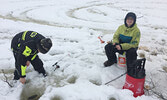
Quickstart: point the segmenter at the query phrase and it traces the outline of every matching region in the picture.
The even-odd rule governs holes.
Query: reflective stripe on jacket
[[[26,66],[27,68],[26,64],[27,60],[32,60],[30,61],[34,60],[37,55],[38,51],[36,45],[41,39],[45,38],[45,37],[38,33],[33,31],[26,31],[19,33],[15,35],[13,39],[12,38],[11,48],[13,51],[13,52],[17,53],[18,57],[17,55],[17,69],[21,77],[25,77],[26,75]]]

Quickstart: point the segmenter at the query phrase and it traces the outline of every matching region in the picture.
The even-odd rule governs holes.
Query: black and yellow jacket
[[[17,35],[16,34],[12,40],[11,47],[12,51],[17,54],[16,59],[17,59],[16,64],[17,62],[16,67],[20,75],[20,77],[25,77],[26,75],[26,66],[27,68],[26,64],[27,60],[28,59],[32,60],[30,61],[34,60],[37,55],[38,52],[36,44],[37,45],[40,41],[41,39],[45,38],[45,37],[38,33],[33,31],[26,31],[19,33]]]

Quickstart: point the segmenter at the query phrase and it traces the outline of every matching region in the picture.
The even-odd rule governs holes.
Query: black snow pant
[[[36,72],[37,71],[38,73],[42,73],[44,75],[46,73],[44,67],[43,68],[43,63],[39,57],[38,55],[34,58],[36,59],[31,60],[32,56],[28,57],[27,58],[26,60],[31,62],[32,65]],[[14,76],[14,80],[16,80],[20,79],[20,75],[17,69],[19,67],[20,67],[17,60],[18,53],[13,52],[15,60],[15,67]]]
[[[137,58],[137,48],[132,48],[128,50],[117,50],[114,45],[113,45],[110,43],[106,45],[105,48],[106,55],[108,59],[108,61],[115,63],[117,62],[116,52],[120,53],[118,54],[124,54],[122,53],[126,52],[126,59],[127,69],[128,67],[128,66],[134,62]]]

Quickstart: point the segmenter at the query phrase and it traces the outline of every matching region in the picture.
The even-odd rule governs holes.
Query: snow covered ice
[[[97,37],[101,34],[103,40],[107,41],[111,40],[114,33],[119,25],[123,24],[125,15],[130,11],[135,12],[138,18],[137,21],[138,26],[141,32],[141,38],[139,46],[138,55],[139,59],[144,54],[146,58],[146,84],[151,86],[151,79],[154,83],[156,92],[160,93],[167,98],[167,90],[166,86],[167,80],[167,57],[167,25],[166,21],[167,17],[166,8],[167,4],[167,0],[99,0],[0,0],[0,74],[0,100],[23,100],[32,99],[29,97],[34,96],[35,100],[109,100],[160,100],[157,96],[151,92],[145,91],[145,95],[134,98],[131,91],[122,89],[125,81],[125,76],[124,76],[108,85],[104,85],[104,84],[125,72],[125,70],[120,69],[114,65],[110,67],[104,68],[103,62],[107,59],[104,52],[104,48],[105,44],[101,44]],[[14,88],[10,88],[6,82],[2,71],[3,68],[7,77],[9,82],[13,79],[14,63],[14,58],[10,46],[11,40],[15,34],[27,30],[37,31],[47,37],[51,38],[53,42],[53,46],[47,54],[38,54],[44,63],[44,66],[49,76],[44,79],[41,75],[34,71],[33,67],[30,65],[27,69],[27,78],[26,76],[27,83],[24,85],[16,81]],[[51,66],[62,57],[65,57],[59,62],[60,68],[53,71],[54,67]]]

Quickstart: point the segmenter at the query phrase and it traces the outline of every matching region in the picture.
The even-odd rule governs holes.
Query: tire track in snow
[[[4,16],[2,15],[0,15],[0,18],[14,21],[20,21],[28,23],[33,23],[42,25],[46,25],[55,27],[68,28],[76,28],[80,29],[85,27],[81,25],[72,25],[64,23],[60,23],[52,22],[41,20],[31,18],[27,16],[27,13],[34,10],[42,7],[46,7],[46,5],[45,6],[40,6],[32,7],[28,9],[27,10],[27,7],[25,11],[20,13],[19,17],[17,17],[13,16],[13,13],[16,13],[14,12],[18,10],[12,11],[8,14]],[[72,10],[70,10],[67,12],[66,13],[67,16],[71,18],[75,18],[77,20],[82,20],[79,18],[75,17],[73,14],[76,10],[85,9],[92,6],[97,6],[110,5],[110,2],[108,5],[108,3],[106,4],[101,4],[95,5],[97,4],[93,5],[80,7]],[[104,33],[109,33],[113,30],[108,30],[100,28],[95,28],[87,27],[88,29],[96,31],[100,31]],[[86,21],[100,23],[104,23],[106,22],[101,22],[95,21],[85,20]],[[53,5],[47,5],[48,6],[55,6]],[[102,11],[101,13],[105,15]],[[89,9],[92,11],[94,10]],[[82,19],[83,20],[85,19]]]
[[[66,11],[67,16],[68,16],[75,19],[86,21],[91,22],[95,22],[104,23],[106,22],[98,21],[94,21],[81,18],[75,16],[74,14],[75,12],[80,10],[89,8],[90,7],[100,6],[109,5],[113,5],[113,3],[106,3],[108,4],[105,3],[103,4],[96,4],[85,6],[79,7],[71,10],[67,12]],[[91,13],[97,14],[95,13],[101,14],[105,16],[107,15],[103,12],[101,10],[100,13],[94,11],[93,13],[93,9],[88,9],[87,11]]]

